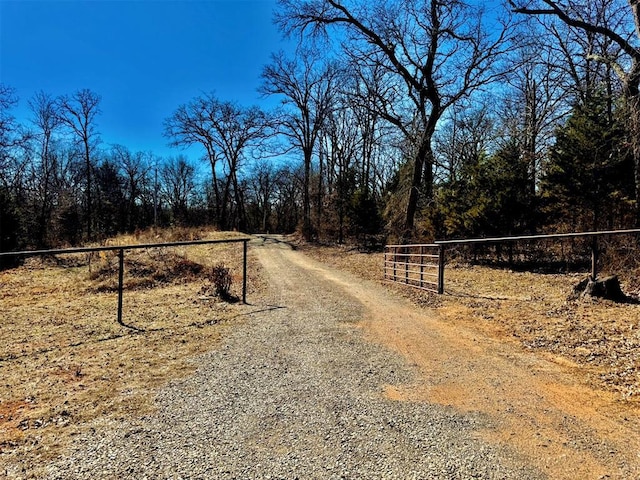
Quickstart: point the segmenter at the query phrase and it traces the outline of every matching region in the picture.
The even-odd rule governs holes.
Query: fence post
[[[124,266],[124,249],[119,249],[118,253],[119,261],[118,286],[118,299],[117,320],[120,325],[125,326],[122,319],[123,299],[123,288]]]
[[[405,283],[408,284],[409,282],[409,251],[408,247],[404,247],[403,249],[404,253],[405,271]]]
[[[385,245],[383,252],[383,279],[387,280],[387,248]]]
[[[244,239],[243,244],[243,279],[242,296],[242,300],[244,304],[246,304],[247,282],[247,247],[248,241]]]
[[[420,287],[422,288],[424,285],[424,254],[425,248],[423,244],[420,248]]]
[[[396,281],[397,279],[397,247],[394,247],[393,266],[393,281]]]
[[[591,258],[592,262],[591,275],[593,281],[596,281],[597,277],[597,273],[598,249],[597,237],[593,235],[592,243],[592,247]]]
[[[444,278],[445,256],[445,245],[439,245],[438,264],[438,294],[444,294]]]

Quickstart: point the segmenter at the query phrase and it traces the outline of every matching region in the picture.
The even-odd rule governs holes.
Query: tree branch
[[[550,15],[555,16],[568,25],[585,31],[602,35],[614,42],[628,55],[636,62],[640,62],[640,51],[632,45],[618,33],[609,28],[593,24],[578,18],[572,17],[567,11],[562,9],[555,0],[541,0],[550,7],[547,9],[533,9],[517,6],[514,0],[509,0],[510,5],[514,8],[513,12],[530,15]],[[629,2],[634,8],[633,2]],[[634,10],[639,6],[636,4]]]

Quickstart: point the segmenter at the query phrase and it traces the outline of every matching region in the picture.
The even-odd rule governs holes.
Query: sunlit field
[[[224,301],[216,296],[210,273],[213,266],[222,263],[230,270],[232,279],[231,296],[240,299],[242,284],[242,243],[234,243],[157,249],[133,250],[125,252],[125,275],[123,305],[123,326],[117,323],[117,255],[113,252],[28,259],[23,266],[0,272],[0,341],[3,346],[0,357],[0,473],[4,462],[33,457],[48,458],[91,421],[106,416],[119,417],[152,409],[154,390],[171,379],[183,377],[196,368],[195,355],[213,349],[227,326],[240,321],[246,307],[240,302]],[[117,245],[202,239],[237,238],[238,234],[201,231],[166,231],[119,237],[107,243]],[[258,288],[259,280],[256,264],[250,257],[249,293]]]

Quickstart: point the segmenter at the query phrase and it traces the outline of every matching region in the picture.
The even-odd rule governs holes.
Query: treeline
[[[221,168],[212,179],[201,179],[195,162],[182,155],[166,158],[157,157],[151,152],[132,152],[124,145],[106,145],[101,142],[98,131],[101,97],[87,88],[68,96],[54,97],[41,91],[27,101],[32,115],[28,124],[18,124],[10,112],[18,100],[10,87],[2,85],[0,92],[0,251],[73,245],[89,240],[97,240],[121,233],[154,226],[215,224],[221,228],[252,229],[271,229],[281,231],[294,231],[298,222],[297,212],[298,194],[296,187],[298,171],[286,165],[275,166],[267,161],[255,161],[240,180],[235,167],[229,172]]]
[[[155,225],[206,223],[243,231],[300,232],[309,239],[362,240],[377,235],[409,240],[624,228],[638,225],[640,181],[640,55],[636,11],[623,0],[572,1],[514,0],[485,10],[458,0],[389,0],[381,2],[312,0],[305,1],[281,0],[276,18],[282,31],[301,40],[294,57],[277,52],[263,69],[260,92],[281,99],[280,108],[269,112],[204,95],[185,101],[165,122],[164,135],[174,147],[200,147],[202,158],[159,158],[150,152],[130,152],[126,146],[99,143],[100,96],[88,89],[57,98],[40,92],[27,101],[32,113],[28,124],[18,124],[10,113],[18,100],[9,86],[0,87],[0,250],[71,244]]]
[[[638,225],[640,184],[640,87],[639,11],[625,1],[511,0],[502,5],[480,6],[476,2],[395,0],[375,3],[314,0],[303,1],[283,0],[277,20],[286,33],[302,37],[310,47],[329,46],[355,80],[353,84],[343,81],[341,90],[377,120],[377,128],[390,129],[394,138],[375,136],[396,149],[397,167],[385,184],[378,211],[382,213],[386,233],[402,240],[484,236],[622,228]]]

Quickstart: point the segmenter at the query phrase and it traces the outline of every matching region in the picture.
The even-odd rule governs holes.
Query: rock
[[[626,302],[630,300],[622,291],[618,277],[615,275],[614,275],[603,278],[597,278],[594,280],[590,275],[575,286],[571,298],[575,299],[589,297],[596,297],[610,300],[618,302]]]

